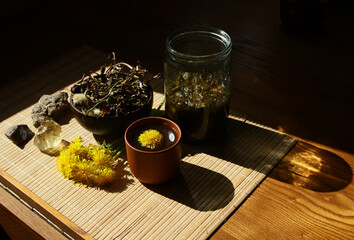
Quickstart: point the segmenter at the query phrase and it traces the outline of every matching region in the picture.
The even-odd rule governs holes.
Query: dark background
[[[18,0],[3,4],[1,12],[1,87],[6,87],[6,83],[12,81],[69,51],[85,44],[108,53],[115,50],[119,58],[133,64],[140,60],[143,66],[156,73],[163,73],[164,46],[167,35],[177,28],[187,25],[211,25],[222,29],[229,33],[233,41],[233,79],[232,108],[259,122],[302,139],[353,152],[354,123],[354,34],[353,1],[328,1],[323,11],[326,15],[318,26],[294,28],[282,22],[280,16],[280,1],[276,0],[229,1],[225,0],[199,1],[73,1],[59,0],[45,1],[22,1]]]

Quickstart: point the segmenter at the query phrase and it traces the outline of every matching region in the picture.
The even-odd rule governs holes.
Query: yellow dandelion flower
[[[114,167],[115,160],[112,156],[111,151],[103,146],[90,144],[89,146],[83,146],[81,137],[77,137],[66,149],[62,150],[57,158],[57,169],[62,173],[64,177],[69,179],[73,181],[77,184],[82,184],[85,186],[97,186],[101,187],[115,180],[116,175]]]
[[[82,136],[79,136],[74,139],[76,140],[73,140],[70,144],[68,148],[69,150],[76,153],[80,153],[83,149],[83,143],[82,145],[83,139],[80,137]]]
[[[90,152],[90,156],[92,160],[99,168],[103,168],[106,166],[112,166],[114,162],[114,160],[110,153],[106,148],[100,146],[94,145],[96,146],[93,146]]]
[[[95,181],[95,185],[99,186],[103,186],[111,182],[115,179],[116,175],[115,171],[110,168],[106,167],[105,168],[96,170],[96,176],[100,176],[101,177],[97,177],[93,180]]]
[[[154,129],[145,130],[145,131],[139,135],[138,140],[141,145],[141,146],[146,147],[152,149],[154,149],[159,146],[163,143],[163,138],[162,134],[158,131]]]
[[[57,167],[60,172],[62,172],[63,176],[67,178],[70,178],[71,176],[71,167],[75,162],[79,160],[79,156],[75,155],[70,149],[64,149],[64,150],[60,152],[60,154],[57,159]]]
[[[88,153],[88,148],[84,146],[83,145],[83,138],[82,140],[81,136],[77,136],[70,144],[68,148],[68,152],[69,151],[74,154],[79,156],[82,157],[86,158]]]
[[[91,186],[93,181],[92,180],[92,175],[93,177],[92,170],[93,166],[92,165],[89,161],[79,161],[75,163],[72,168],[72,180],[80,184],[83,184],[87,186]]]

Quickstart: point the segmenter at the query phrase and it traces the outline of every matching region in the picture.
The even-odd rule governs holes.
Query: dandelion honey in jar
[[[183,132],[184,140],[195,142],[207,140],[222,136],[225,133],[228,119],[230,96],[231,72],[231,52],[232,46],[231,39],[227,33],[221,30],[212,27],[204,26],[195,26],[178,30],[170,34],[167,39],[166,44],[167,51],[164,66],[164,83],[166,103],[165,110],[167,117],[174,121],[179,125]]]

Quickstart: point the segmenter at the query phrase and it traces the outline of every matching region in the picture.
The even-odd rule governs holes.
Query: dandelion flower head
[[[150,130],[146,130],[139,135],[138,140],[141,145],[141,146],[146,147],[151,149],[155,149],[157,147],[161,146],[161,145],[163,142],[163,135],[158,131],[154,129],[148,129]]]
[[[96,145],[90,144],[89,146],[85,146],[82,144],[83,140],[79,135],[74,141],[72,141],[68,147],[60,152],[60,154],[57,159],[57,169],[62,173],[64,177],[69,179],[73,181],[78,184],[82,184],[86,186],[96,186],[101,187],[113,181],[116,175],[114,167],[115,165],[115,160],[112,156],[111,151],[101,145]]]

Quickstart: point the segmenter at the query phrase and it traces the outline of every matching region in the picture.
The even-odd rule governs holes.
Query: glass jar
[[[164,66],[164,84],[166,104],[165,107],[166,116],[177,123],[182,130],[182,135],[184,140],[197,142],[206,140],[221,136],[225,133],[228,119],[230,100],[231,70],[231,53],[232,45],[230,36],[222,30],[207,26],[192,26],[175,31],[168,36],[166,43],[166,54]]]

